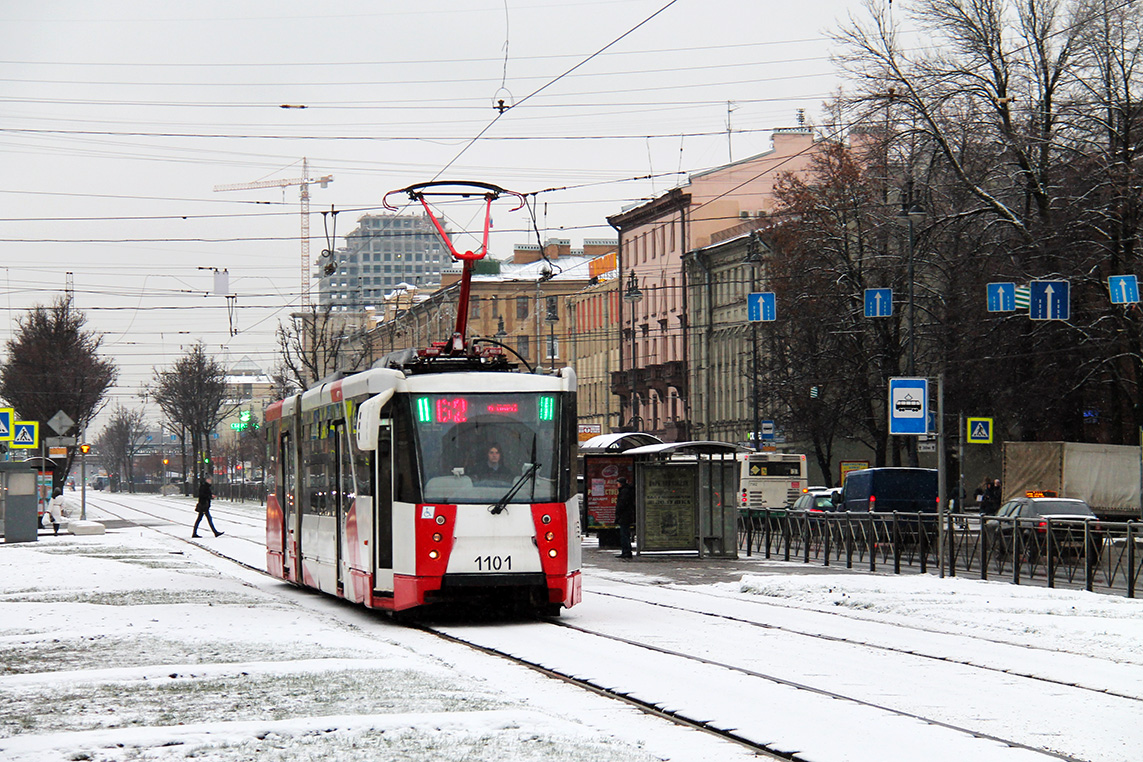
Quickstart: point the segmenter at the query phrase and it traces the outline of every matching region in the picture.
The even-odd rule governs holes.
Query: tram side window
[[[419,477],[419,466],[417,462],[417,448],[411,445],[415,442],[411,414],[405,405],[394,406],[394,417],[393,477],[396,484],[396,500],[413,504],[422,502],[421,493],[421,483]]]
[[[319,515],[333,515],[336,508],[336,498],[334,492],[337,488],[334,478],[336,464],[334,460],[334,438],[331,432],[325,432],[327,436],[309,440],[310,445],[306,453],[304,465],[305,475],[305,499],[304,512]]]
[[[371,495],[370,484],[371,463],[368,454],[357,449],[351,441],[347,427],[340,421],[336,426],[337,435],[340,446],[340,467],[341,481],[339,486],[345,510],[349,509],[357,495]]]

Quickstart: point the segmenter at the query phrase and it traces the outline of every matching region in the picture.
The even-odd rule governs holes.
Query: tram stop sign
[[[894,435],[927,435],[929,417],[928,412],[928,378],[890,378],[889,383],[889,434]]]

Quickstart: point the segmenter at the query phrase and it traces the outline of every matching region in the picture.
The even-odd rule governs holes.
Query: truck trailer
[[[1004,502],[1034,492],[1054,493],[1060,497],[1083,499],[1100,518],[1112,520],[1139,519],[1141,514],[1141,447],[1064,442],[1005,442],[1003,446],[1002,496]]]

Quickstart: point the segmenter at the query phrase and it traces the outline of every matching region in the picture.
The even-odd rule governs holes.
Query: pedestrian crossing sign
[[[989,444],[993,443],[993,418],[967,418],[967,435],[966,440],[968,443]]]
[[[13,438],[13,432],[14,408],[0,408],[0,441],[11,441]]]
[[[39,447],[38,428],[38,422],[20,421],[14,421],[12,427],[13,433],[10,447],[14,449],[24,448],[25,449],[35,449]]]

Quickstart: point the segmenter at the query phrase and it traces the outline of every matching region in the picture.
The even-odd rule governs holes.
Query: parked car
[[[1034,561],[1047,551],[1049,519],[1051,519],[1051,546],[1057,557],[1083,557],[1085,552],[1085,536],[1088,541],[1087,551],[1090,559],[1097,559],[1102,549],[1103,533],[1095,514],[1085,501],[1071,498],[1027,496],[1011,500],[1002,505],[994,519],[985,520],[984,531],[989,544],[1004,554],[1014,550],[1017,533],[1020,540],[1022,554]]]

